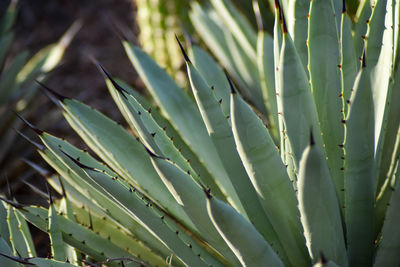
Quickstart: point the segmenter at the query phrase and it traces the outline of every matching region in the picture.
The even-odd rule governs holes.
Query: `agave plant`
[[[31,125],[44,144],[36,144],[39,153],[59,174],[48,177],[49,183],[62,195],[62,199],[51,204],[49,209],[22,205],[9,201],[4,204],[15,213],[49,234],[55,261],[68,259],[72,264],[89,263],[105,263],[110,265],[175,266],[359,266],[399,266],[400,232],[396,227],[400,223],[399,156],[399,19],[400,1],[365,1],[360,4],[355,23],[348,17],[344,2],[320,0],[306,1],[275,1],[275,20],[273,37],[261,30],[256,36],[244,18],[227,0],[211,0],[213,9],[194,4],[191,15],[195,27],[227,69],[234,82],[227,78],[221,68],[209,54],[192,42],[189,54],[182,50],[192,91],[190,96],[176,84],[173,79],[144,52],[126,39],[123,44],[128,56],[156,103],[156,108],[126,84],[114,78],[98,63],[109,90],[134,135],[99,112],[76,100],[62,96],[43,85],[50,98],[61,108],[66,119],[97,157]],[[37,264],[26,239],[11,238],[9,243],[2,233],[2,259]],[[23,233],[23,227],[16,229],[14,224],[8,231]],[[241,94],[254,105],[246,104]]]

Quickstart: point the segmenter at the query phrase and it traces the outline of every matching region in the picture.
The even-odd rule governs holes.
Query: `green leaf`
[[[8,226],[8,224],[2,223],[0,225],[0,238],[1,238],[9,245],[7,246],[11,246],[10,239],[10,234]],[[0,201],[0,221],[2,222],[6,222],[7,218],[7,212],[8,206],[4,201]]]
[[[53,203],[52,202],[49,208],[48,223],[48,232],[50,239],[51,252],[53,257],[56,260],[63,261],[67,258],[66,257],[64,250],[64,243],[62,238],[62,234],[61,227],[58,217],[56,208],[55,208]]]
[[[371,86],[368,80],[369,72],[367,68],[362,68],[357,77],[354,86],[354,91],[350,100],[350,108],[346,119],[345,154],[345,215],[347,238],[348,253],[350,266],[356,265],[362,266],[371,262],[373,249],[373,214],[374,192],[374,176],[375,172],[374,151],[374,114],[372,90]]]
[[[310,5],[310,12],[308,36],[309,70],[311,87],[317,111],[321,129],[321,132],[330,173],[334,183],[341,207],[344,205],[344,194],[342,190],[344,188],[343,173],[343,155],[344,127],[343,123],[344,117],[343,111],[342,83],[340,69],[340,56],[339,37],[336,22],[334,6],[331,0],[313,0]]]
[[[165,262],[164,258],[170,254],[160,256],[157,251],[153,251],[144,245],[143,240],[140,240],[132,234],[122,225],[117,224],[108,217],[97,214],[89,209],[88,211],[80,207],[74,206],[74,210],[77,221],[83,225],[89,226],[89,229],[97,233],[101,236],[108,239],[119,247],[134,255],[137,260],[141,259],[143,261],[153,266],[164,266]]]
[[[228,174],[234,189],[233,193],[237,195],[244,210],[239,210],[241,214],[252,222],[257,230],[264,236],[264,238],[272,243],[279,243],[276,233],[272,227],[269,219],[263,211],[260,201],[243,165],[236,149],[233,133],[214,96],[212,91],[198,72],[190,62],[187,62],[187,68],[192,90],[206,126],[209,134],[218,152],[224,167]],[[279,251],[282,248],[277,246]]]
[[[117,201],[131,211],[142,224],[143,226],[147,228],[155,235],[166,244],[177,257],[186,264],[190,266],[206,266],[208,260],[210,265],[221,266],[214,258],[207,253],[205,249],[199,246],[188,236],[184,232],[179,230],[175,224],[155,208],[153,204],[149,200],[143,199],[135,192],[126,188],[119,183],[119,179],[112,180],[108,176],[101,172],[89,169],[84,170],[92,180],[100,185],[104,188],[107,188],[108,193]],[[200,254],[203,258],[198,257],[197,254]],[[178,231],[178,236],[176,233]]]
[[[304,152],[301,158],[298,179],[298,190],[299,208],[301,216],[301,221],[304,228],[304,232],[311,258],[314,263],[318,260],[318,257],[322,254],[335,262],[340,266],[349,266],[346,251],[345,240],[342,225],[341,212],[337,195],[324,155],[315,145],[313,139]]]
[[[15,208],[8,204],[7,215],[7,221],[9,229],[10,235],[10,240],[12,247],[14,255],[20,255],[23,257],[31,257],[36,255],[31,238],[30,234],[25,221],[17,217],[16,214]]]
[[[218,231],[239,259],[243,266],[284,266],[281,260],[271,247],[254,227],[251,223],[249,223],[246,219],[230,206],[219,200],[210,196],[209,195],[207,203],[207,208],[209,215]]]
[[[240,265],[238,260],[219,234],[212,223],[210,218],[208,215],[206,207],[206,198],[202,189],[191,176],[190,172],[186,173],[181,169],[175,165],[173,163],[155,156],[152,156],[152,163],[163,181],[178,202],[184,209],[192,221],[208,243],[209,243],[225,257],[229,262],[235,266]]]
[[[64,115],[68,122],[92,150],[96,152],[114,171],[135,185],[139,187],[157,202],[162,204],[169,212],[193,229],[189,219],[183,211],[177,204],[154,170],[143,146],[125,130],[119,125],[99,112],[77,101],[69,99],[64,99],[61,103],[64,110]],[[142,166],[138,169],[136,166]]]
[[[251,26],[238,11],[231,2],[230,0],[211,0],[212,5],[213,5],[215,10],[223,21],[229,31],[233,34],[235,38],[239,43],[242,48],[250,59],[254,62],[256,61],[256,52],[257,36],[255,32]]]
[[[367,32],[368,22],[369,22],[372,11],[370,0],[361,0],[356,14],[355,23],[353,26],[353,40],[355,49],[355,53],[357,57],[361,57],[363,53],[364,47],[364,39]]]
[[[134,256],[120,248],[109,240],[98,235],[89,229],[57,214],[53,214],[59,218],[57,218],[62,226],[62,235],[65,242],[75,247],[82,252],[87,254],[91,257],[98,261],[104,261],[108,258],[119,257],[125,257]],[[37,226],[41,226],[34,223],[36,221],[41,220],[44,227],[40,229],[45,231],[46,225],[47,214],[43,216],[41,215],[40,209],[31,206],[29,210],[25,208],[18,211],[27,219],[27,220]]]
[[[222,100],[221,105],[222,111],[226,117],[230,114],[230,99],[229,84],[226,79],[226,77],[222,69],[212,57],[210,54],[209,54],[199,46],[195,44],[191,44],[189,52],[191,53],[189,55],[194,65],[201,75],[202,75],[209,86],[214,88],[214,93],[217,100]]]
[[[341,18],[340,43],[341,67],[342,79],[342,84],[343,98],[345,101],[350,99],[351,91],[355,78],[357,74],[360,63],[359,59],[358,59],[354,48],[351,29],[352,23],[349,17],[347,12],[341,14]],[[344,105],[343,110],[347,114],[347,107],[348,106]]]
[[[287,255],[289,260],[293,266],[309,266],[308,255],[303,234],[303,230],[299,218],[296,195],[278,151],[274,144],[272,139],[262,122],[245,102],[236,94],[232,94],[231,105],[232,116],[231,114],[233,132],[238,152],[255,189],[262,205]]]
[[[399,232],[397,229],[400,222],[400,216],[399,212],[400,206],[400,191],[399,184],[400,171],[397,169],[396,179],[396,183],[392,189],[392,194],[390,204],[387,209],[385,220],[382,230],[382,235],[381,239],[378,244],[378,247],[376,252],[375,261],[373,266],[379,267],[388,266],[396,266],[400,264],[400,256],[398,252],[400,248],[400,237]]]
[[[296,173],[298,169],[298,164],[303,151],[307,146],[311,127],[316,141],[316,145],[322,149],[322,138],[318,120],[316,108],[311,91],[307,76],[301,62],[300,58],[295,49],[293,42],[287,32],[284,32],[283,36],[281,53],[280,54],[278,76],[279,91],[278,100],[281,106],[285,132],[289,140],[291,153],[288,156],[293,158],[295,171]]]
[[[12,255],[12,251],[9,245],[6,240],[2,237],[0,237],[0,252],[6,255]],[[15,267],[19,267],[22,266],[17,263],[17,262],[0,255],[0,265],[3,266]]]
[[[64,177],[63,181],[65,188],[70,194],[71,199],[78,205],[84,205],[94,211],[115,221],[120,226],[128,230],[148,247],[166,257],[170,255],[170,251],[161,243],[151,233],[132,218],[132,214],[120,205],[107,196],[107,192],[98,185],[87,179],[87,176],[74,164],[68,165],[66,161],[65,156],[60,150],[64,151],[74,158],[79,160],[84,164],[92,166],[104,170],[114,177],[116,175],[106,167],[95,160],[86,153],[77,149],[65,141],[58,139],[47,134],[41,136],[45,142],[46,146],[50,147],[53,151],[47,150],[39,154],[58,172]],[[50,181],[53,187],[58,188],[58,192],[62,193],[57,179],[57,184],[52,178]]]
[[[226,199],[216,182],[216,180],[199,161],[196,155],[192,154],[189,158],[185,158],[183,153],[184,153],[190,150],[186,145],[182,143],[178,150],[174,143],[176,136],[169,137],[165,128],[161,128],[157,123],[152,116],[156,111],[146,110],[138,101],[134,96],[124,91],[125,89],[121,87],[114,81],[107,79],[106,82],[110,92],[122,113],[133,129],[138,132],[138,134],[142,142],[155,153],[170,159],[183,169],[189,171],[197,178],[207,185],[218,195],[225,199]]]
[[[264,102],[267,108],[268,113],[268,126],[275,140],[279,140],[279,123],[277,102],[276,98],[275,79],[274,50],[274,40],[265,31],[260,31],[258,37],[257,55],[258,59],[258,67],[263,97]]]
[[[287,21],[288,25],[288,30],[293,40],[296,49],[300,57],[302,64],[305,70],[308,63],[308,58],[307,43],[309,22],[308,15],[309,17],[310,3],[312,1],[304,0],[293,0],[289,2],[288,11]]]

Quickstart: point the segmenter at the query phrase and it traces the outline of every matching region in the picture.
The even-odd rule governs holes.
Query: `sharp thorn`
[[[18,209],[23,209],[26,205],[21,204],[16,202],[11,201],[0,196],[0,200],[1,200],[14,207]]]
[[[41,130],[36,127],[30,123],[20,115],[16,112],[15,111],[16,116],[24,122],[25,124],[39,135],[41,135],[45,132]]]
[[[230,79],[228,74],[226,72],[225,74],[227,79],[230,86],[231,92],[232,94],[236,94],[236,91],[232,82],[231,79]]]
[[[186,52],[183,47],[176,34],[175,36],[177,41],[184,57],[184,58],[187,63],[191,63],[190,59],[189,58],[186,53]]]
[[[105,79],[109,79],[113,85],[115,89],[121,93],[126,100],[127,98],[128,97],[124,94],[130,94],[124,89],[113,79],[108,71],[92,56],[90,56],[91,61],[95,64],[98,69]]]
[[[328,261],[322,251],[320,253],[319,263],[326,264]]]
[[[109,25],[115,35],[121,42],[124,41],[128,40],[128,39],[120,28],[115,21],[116,20],[111,19]]]
[[[208,188],[197,179],[195,179],[200,186],[203,190],[204,194],[205,193],[207,198],[210,199],[212,198],[211,192],[209,188]]]
[[[34,141],[30,138],[18,130],[14,128],[15,131],[22,137],[37,148],[38,150],[42,151],[44,150],[44,146]]]
[[[44,84],[37,80],[35,80],[41,87],[43,91],[56,105],[60,106],[59,100],[61,102],[62,102],[66,99],[68,99],[69,98],[62,95],[50,88]]]
[[[287,34],[288,33],[285,17],[282,9],[280,9],[282,20],[282,24],[283,28],[282,30],[283,34]]]
[[[121,41],[122,42],[127,41],[133,43],[138,43],[138,41],[134,33],[129,28],[124,25],[120,23],[116,20],[114,19],[110,19],[111,23],[109,23],[114,33]]]
[[[365,48],[364,49],[362,59],[362,68],[365,68],[366,66],[366,61]]]
[[[310,127],[310,146],[316,145],[315,144],[315,142],[312,130],[312,127]]]
[[[280,5],[279,0],[275,0],[274,3],[275,3],[275,7],[276,9],[280,9]]]
[[[25,258],[13,256],[10,256],[0,252],[0,255],[16,262],[17,262],[27,265],[36,265],[28,261],[29,258]]]
[[[50,176],[50,172],[47,170],[43,168],[37,164],[25,158],[22,159],[22,160],[36,171],[45,178]]]
[[[47,194],[40,189],[34,185],[25,180],[22,182],[25,184],[36,193],[43,198],[47,200],[48,200],[48,194]]]
[[[153,158],[157,158],[166,160],[166,158],[160,156],[155,154],[154,152],[143,144],[144,147],[148,154]]]

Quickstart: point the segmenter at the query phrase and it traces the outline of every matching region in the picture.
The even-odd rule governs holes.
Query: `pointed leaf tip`
[[[185,60],[187,63],[191,63],[190,59],[189,58],[186,53],[186,52],[183,47],[180,41],[179,40],[179,39],[175,33],[175,36],[181,50]]]
[[[166,159],[162,157],[157,155],[153,152],[147,147],[143,144],[144,147],[148,154],[153,158]]]
[[[41,135],[45,132],[41,130],[30,123],[19,114],[16,112],[15,111],[16,116],[24,122],[25,124],[39,135]]]
[[[27,205],[25,205],[15,202],[9,200],[0,196],[0,200],[1,200],[14,207],[18,209],[22,209]]]
[[[117,90],[122,94],[125,99],[127,99],[126,94],[129,94],[126,90],[119,85],[111,76],[109,72],[97,61],[94,57],[90,56],[91,61],[94,63],[102,75],[103,75],[104,79],[109,79],[116,90]]]
[[[29,258],[24,258],[15,256],[7,255],[1,252],[0,251],[0,256],[2,256],[9,259],[22,264],[29,265],[36,265],[28,261]]]
[[[310,128],[310,146],[316,145],[315,144],[315,142],[312,130],[312,128]]]
[[[328,263],[328,261],[322,251],[320,253],[319,263],[324,264]]]
[[[236,94],[236,89],[235,89],[233,84],[228,74],[226,72],[225,74],[227,79],[230,86],[231,92],[231,94]]]
[[[362,68],[365,68],[366,66],[366,61],[365,48],[364,49],[362,57]]]
[[[49,177],[51,175],[50,171],[49,171],[35,163],[25,158],[22,158],[23,161],[32,168],[44,177]]]
[[[114,20],[111,20],[111,24],[110,24],[112,28],[113,32],[116,36],[121,42],[125,41],[129,40],[128,39],[124,31],[126,30],[122,29],[121,25]]]
[[[286,34],[288,33],[285,19],[283,11],[280,4],[279,0],[275,0],[275,8],[278,10],[279,14],[279,19],[283,29],[282,30],[283,33]]]
[[[282,30],[283,34],[287,34],[288,33],[285,17],[282,9],[280,9],[281,16],[282,20],[282,25],[283,29]]]
[[[18,134],[30,143],[35,146],[38,150],[42,151],[44,150],[44,146],[34,141],[30,138],[18,130],[14,128],[14,129],[17,133]]]
[[[197,182],[200,186],[208,199],[211,199],[212,197],[210,188],[207,188],[201,181],[196,179]]]
[[[58,105],[57,100],[62,102],[66,99],[68,99],[68,97],[66,97],[58,93],[44,84],[37,80],[35,80],[41,87],[47,96],[54,102]]]

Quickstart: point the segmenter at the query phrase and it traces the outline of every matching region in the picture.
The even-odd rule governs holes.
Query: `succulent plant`
[[[61,200],[51,202],[50,209],[22,205],[8,201],[7,208],[49,234],[55,260],[115,265],[164,266],[399,266],[400,231],[396,228],[400,222],[399,157],[399,26],[400,1],[363,1],[359,6],[358,16],[353,23],[347,15],[345,2],[320,0],[286,2],[286,6],[275,0],[275,21],[273,37],[261,30],[257,35],[238,11],[226,0],[211,0],[213,8],[193,4],[191,17],[195,27],[230,74],[232,82],[209,54],[192,42],[188,55],[181,45],[192,90],[190,96],[141,49],[124,39],[123,45],[133,65],[147,87],[157,106],[153,108],[147,100],[123,82],[114,78],[98,63],[111,95],[130,127],[133,134],[99,112],[76,100],[62,96],[43,85],[48,95],[62,110],[65,118],[96,156],[32,126],[44,144],[35,144],[43,158],[57,171],[58,175],[48,175],[48,181],[62,196]],[[24,252],[16,247],[14,238],[7,244],[6,234],[2,235],[4,260],[31,261],[27,241]],[[253,107],[243,100],[241,93],[249,100]],[[17,229],[9,227],[9,234]]]

